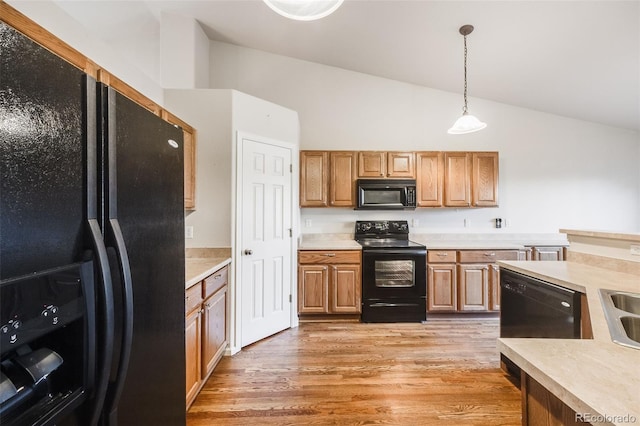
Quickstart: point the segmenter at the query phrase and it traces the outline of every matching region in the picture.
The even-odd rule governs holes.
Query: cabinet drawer
[[[518,250],[462,250],[458,252],[458,263],[492,263],[499,260],[518,260]]]
[[[203,300],[202,295],[202,282],[199,282],[186,290],[185,297],[185,313],[187,314],[200,307],[202,300]]]
[[[427,250],[427,263],[456,263],[456,250]]]
[[[347,250],[325,251],[304,251],[299,251],[298,258],[300,264],[359,264],[361,257],[361,250]]]
[[[203,298],[207,299],[206,298],[213,294],[221,288],[228,283],[228,266],[225,266],[217,271],[213,274],[208,277],[204,280],[203,293]]]

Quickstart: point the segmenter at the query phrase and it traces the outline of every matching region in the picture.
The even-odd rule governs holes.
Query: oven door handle
[[[374,303],[368,306],[372,307],[401,307],[418,306],[418,304],[416,303],[385,303],[379,302],[381,303]]]
[[[426,249],[405,249],[383,248],[368,249],[363,250],[363,255],[403,255],[407,256],[416,255],[422,255],[426,256]]]

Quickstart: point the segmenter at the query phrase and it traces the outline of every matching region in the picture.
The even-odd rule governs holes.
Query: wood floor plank
[[[521,425],[520,391],[499,368],[499,354],[495,346],[500,327],[496,319],[428,321],[424,324],[305,323],[247,347],[234,357],[224,357],[189,410],[187,417],[187,426],[222,425],[416,425]]]

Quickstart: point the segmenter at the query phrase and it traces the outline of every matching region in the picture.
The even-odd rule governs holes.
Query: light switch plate
[[[194,236],[194,227],[192,226],[186,226],[185,229],[185,238],[188,239],[192,239]]]

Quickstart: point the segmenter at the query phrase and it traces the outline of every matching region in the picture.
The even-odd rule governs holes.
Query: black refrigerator
[[[4,425],[185,425],[185,418],[183,139],[181,129],[168,123],[112,89],[100,83],[0,21],[0,423]]]

